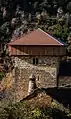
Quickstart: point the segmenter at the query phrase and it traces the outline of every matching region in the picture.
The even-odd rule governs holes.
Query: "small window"
[[[38,64],[38,58],[36,58],[36,64]]]
[[[33,58],[33,64],[36,65],[38,64],[38,58]]]
[[[33,64],[35,64],[35,58],[33,58]]]

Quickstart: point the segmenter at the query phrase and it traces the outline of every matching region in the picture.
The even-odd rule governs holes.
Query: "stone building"
[[[15,72],[18,79],[19,76],[19,79],[23,81],[24,92],[27,92],[28,90],[29,78],[31,74],[35,75],[36,79],[36,83],[37,87],[42,88],[58,87],[57,86],[57,76],[59,67],[59,63],[61,58],[66,55],[66,49],[64,44],[60,41],[59,41],[50,35],[39,28],[29,33],[28,34],[16,39],[17,40],[12,40],[9,44],[9,49],[12,57],[13,55],[15,62]],[[19,73],[18,71],[19,69]]]

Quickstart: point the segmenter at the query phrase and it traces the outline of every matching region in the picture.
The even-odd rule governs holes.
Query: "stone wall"
[[[49,56],[45,57],[46,56],[42,57],[41,56],[37,59],[39,59],[39,61],[38,65],[33,65],[33,57],[27,57],[21,56],[23,57],[15,57],[15,76],[16,84],[17,84],[20,86],[16,86],[19,87],[21,86],[19,85],[20,83],[21,82],[23,86],[23,91],[24,95],[27,95],[28,90],[29,78],[31,74],[34,74],[36,77],[36,83],[37,87],[41,88],[45,88],[56,87],[56,83],[57,79],[56,81],[57,73],[58,59],[60,58],[56,57],[47,57]]]
[[[60,76],[58,80],[59,80],[58,83],[58,87],[70,87],[71,89],[71,76]]]

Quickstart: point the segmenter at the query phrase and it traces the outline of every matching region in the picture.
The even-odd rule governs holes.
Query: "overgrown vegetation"
[[[8,107],[2,107],[4,108],[0,110],[0,119],[67,119],[71,116],[69,115],[68,117],[68,113],[69,114],[71,113],[69,111],[64,109],[63,107],[59,106],[61,104],[56,104],[55,102],[55,106],[53,106],[51,105],[50,107],[46,106],[40,106],[42,105],[38,106],[37,107],[36,103],[34,104],[35,103],[30,104],[32,103],[29,103],[29,101],[25,101],[21,102],[7,106]]]

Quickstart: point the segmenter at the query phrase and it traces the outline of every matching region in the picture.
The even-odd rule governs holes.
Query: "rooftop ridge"
[[[59,43],[59,44],[64,45],[63,43],[62,43],[52,36],[41,29],[39,27],[38,29],[50,37]]]
[[[18,39],[24,37],[27,35],[33,32],[31,31],[29,32],[26,33],[28,34],[24,34],[21,36],[14,38],[11,39],[10,43],[7,44],[9,44],[16,41],[16,40],[20,40]],[[38,29],[34,29],[33,31],[37,30]]]

